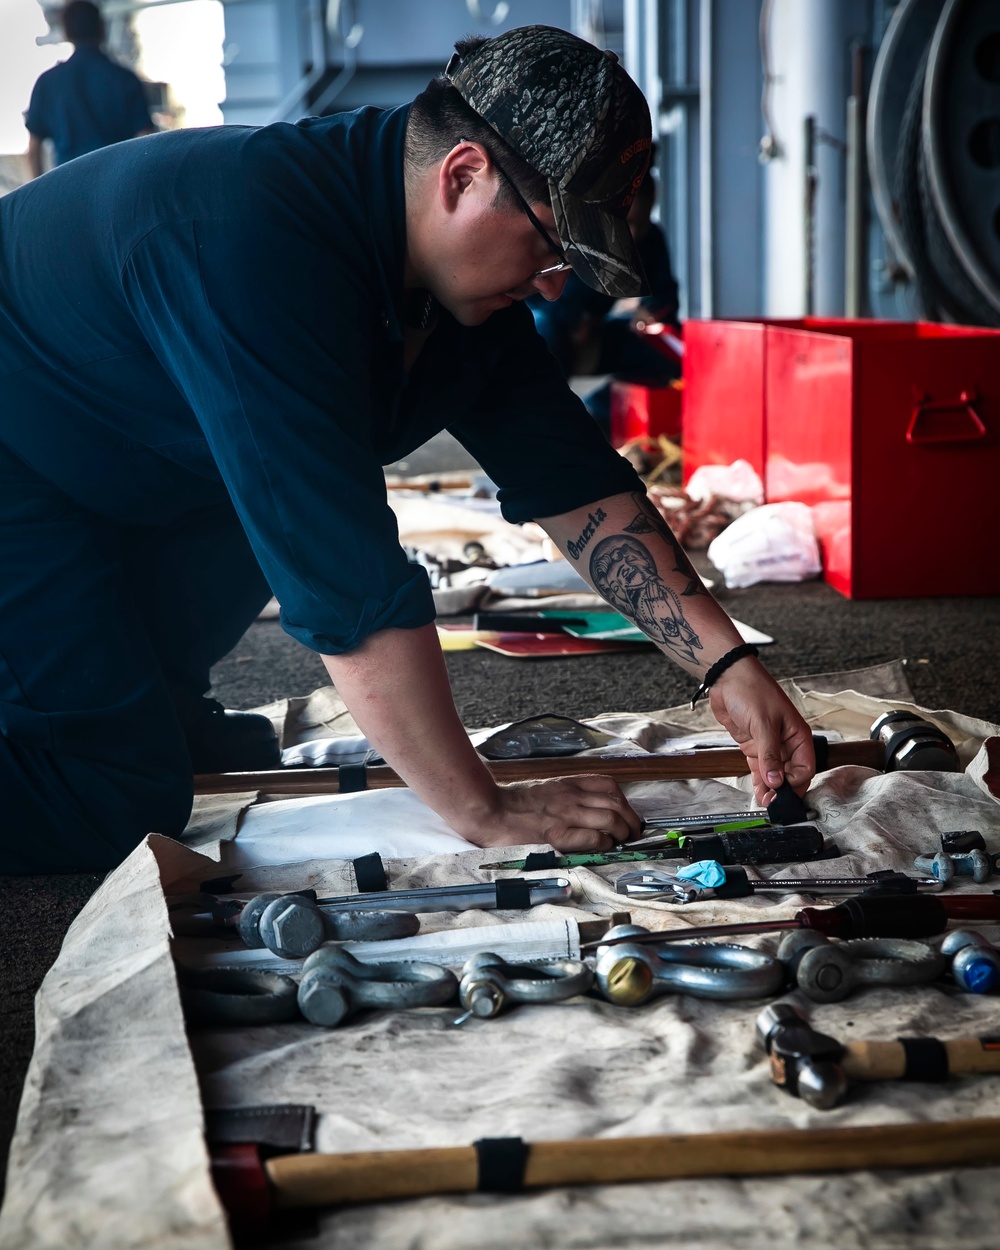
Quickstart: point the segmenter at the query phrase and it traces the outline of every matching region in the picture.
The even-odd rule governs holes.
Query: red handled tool
[[[792,918],[742,922],[613,936],[587,944],[588,949],[625,943],[661,943],[671,941],[692,941],[707,938],[795,929],[811,929],[831,938],[846,939],[870,937],[920,938],[942,933],[950,922],[1000,921],[1000,898],[991,893],[969,893],[944,896],[920,894],[852,898],[829,908],[802,908]]]

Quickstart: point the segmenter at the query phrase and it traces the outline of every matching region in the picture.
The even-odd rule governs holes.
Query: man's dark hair
[[[440,74],[412,101],[408,120],[405,149],[405,166],[408,174],[415,174],[442,158],[463,139],[480,144],[501,167],[528,203],[549,205],[550,201],[547,180],[514,152],[492,127],[473,111],[445,76]],[[500,176],[494,205],[513,210],[519,206],[504,178]],[[464,57],[486,42],[482,36],[472,36],[456,43],[456,51]]]
[[[100,45],[104,37],[104,25],[99,8],[88,0],[71,0],[61,12],[61,21],[67,39],[75,45],[84,44]]]

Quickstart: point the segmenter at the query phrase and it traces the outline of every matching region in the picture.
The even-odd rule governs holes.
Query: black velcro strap
[[[904,1050],[905,1064],[903,1079],[924,1082],[941,1082],[947,1079],[949,1075],[948,1060],[946,1046],[937,1038],[897,1038]]]
[[[814,749],[817,772],[823,772],[827,770],[829,757],[829,741],[825,735],[814,734],[812,738]]]
[[[555,850],[551,850],[546,852],[535,852],[529,853],[525,860],[524,867],[524,871],[536,871],[546,869],[555,869],[557,862],[557,856]]]
[[[774,800],[766,808],[768,818],[772,824],[781,825],[802,823],[808,820],[808,812],[800,797],[796,794],[786,778],[777,789]]]
[[[338,769],[338,784],[340,793],[350,793],[362,791],[367,789],[367,781],[366,766],[362,764],[341,764]]]
[[[383,862],[378,852],[374,852],[353,860],[353,866],[357,888],[360,893],[388,891],[388,882]]]
[[[507,879],[500,879],[495,882],[496,896],[496,907],[503,910],[510,909],[527,909],[531,907],[529,888],[529,883],[525,878],[516,877]]]
[[[481,1139],[473,1143],[478,1158],[478,1190],[486,1192],[514,1193],[522,1190],[524,1186],[524,1175],[530,1147],[519,1137]]]
[[[241,877],[243,873],[238,873],[227,876],[222,876],[203,881],[198,886],[198,892],[220,895],[232,893],[237,880]]]

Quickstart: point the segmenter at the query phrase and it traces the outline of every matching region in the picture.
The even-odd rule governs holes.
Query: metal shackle
[[[364,964],[340,946],[330,945],[315,952],[305,961],[298,991],[298,1006],[304,1017],[312,1023],[332,1029],[353,1012],[364,1008],[379,1009],[402,1009],[443,1005],[453,1000],[457,989],[457,978],[449,969],[425,962],[391,962],[379,964]]]
[[[700,997],[729,1000],[763,997],[779,992],[785,983],[785,970],[776,958],[761,952],[738,945],[702,942],[668,944],[655,949],[642,945],[625,943],[598,951],[595,971],[598,989],[608,1001],[620,1006],[638,1006],[655,996],[666,993],[686,993]]]
[[[963,990],[980,994],[990,992],[1000,984],[1000,952],[977,931],[957,929],[949,932],[940,946],[944,957],[951,957],[951,971],[953,979]]]
[[[316,901],[304,895],[288,894],[260,894],[244,907],[239,919],[238,929],[245,943],[252,948],[266,948],[280,957],[288,959],[304,959],[327,941],[380,940],[408,937],[419,931],[419,918],[413,914],[398,912],[321,910]]]
[[[924,984],[938,978],[947,968],[947,957],[923,942],[894,938],[861,938],[833,943],[815,931],[803,930],[787,933],[778,947],[778,958],[786,967],[790,976],[811,1001],[827,1003],[841,1001],[859,986],[900,986]]]
[[[489,1018],[498,1014],[508,1002],[526,1004],[560,1002],[587,992],[594,984],[594,972],[585,962],[569,959],[558,959],[528,964],[509,964],[498,954],[491,952],[478,952],[467,960],[463,968],[459,988],[459,999],[466,1011],[479,1018]]]
[[[298,1017],[295,982],[290,977],[259,969],[200,969],[178,968],[177,972],[180,995],[184,1012],[189,1022],[201,1024],[228,1024],[250,1026],[288,1021]]]
[[[967,852],[949,854],[943,851],[933,855],[922,855],[915,858],[914,865],[918,871],[928,873],[946,885],[956,876],[967,876],[977,883],[982,883],[992,877],[996,869],[996,858],[978,848]]]

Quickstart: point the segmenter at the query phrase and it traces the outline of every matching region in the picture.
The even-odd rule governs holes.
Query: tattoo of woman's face
[[[646,546],[636,538],[622,534],[603,539],[592,549],[590,571],[593,582],[602,595],[652,639],[667,646],[678,655],[690,660],[695,660],[694,651],[703,649],[700,639],[685,617],[678,595],[666,585],[660,575],[654,558]]]

